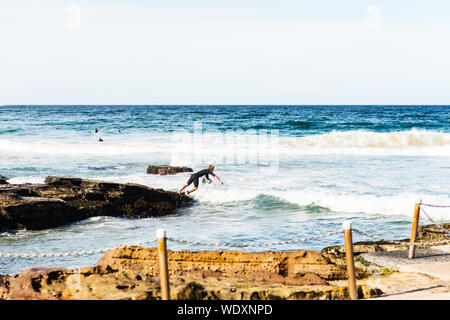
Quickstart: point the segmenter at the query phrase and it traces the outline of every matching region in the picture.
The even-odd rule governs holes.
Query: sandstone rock
[[[169,272],[172,275],[194,277],[214,277],[238,279],[262,282],[277,283],[288,285],[326,285],[327,280],[347,279],[345,267],[333,265],[322,253],[311,251],[270,251],[258,253],[250,253],[235,251],[174,251],[168,250]],[[118,270],[131,270],[135,272],[144,273],[154,276],[159,274],[159,256],[156,248],[144,248],[136,246],[132,246],[108,251],[99,261],[98,266],[109,266]]]
[[[148,174],[171,175],[184,172],[193,172],[192,168],[185,167],[169,166],[161,166],[149,165],[147,169],[147,174]]]
[[[125,184],[88,180],[77,178],[53,177],[46,177],[45,184],[35,185],[28,184],[20,185],[13,185],[0,189],[0,228],[7,229],[20,229],[37,230],[55,227],[96,216],[110,216],[134,218],[142,218],[170,214],[177,208],[188,205],[193,201],[189,198],[176,193],[134,184]]]
[[[0,300],[5,300],[8,298],[10,286],[10,277],[7,275],[0,275]]]
[[[250,253],[232,252],[228,255],[223,252],[185,252],[171,252],[170,257],[178,263],[168,265],[171,269],[170,284],[170,299],[186,300],[268,300],[275,299],[310,300],[340,300],[349,298],[346,281],[325,283],[322,279],[318,284],[317,276],[310,272],[308,265],[323,265],[326,270],[330,267],[320,254],[307,251]],[[156,249],[146,249],[132,246],[131,250],[117,249],[108,253],[97,266],[77,269],[55,268],[31,268],[18,275],[5,278],[0,284],[0,298],[11,300],[30,299],[48,300],[61,299],[80,299],[84,300],[99,299],[114,300],[125,299],[142,300],[161,299],[158,269],[154,262]],[[363,284],[358,286],[359,298],[367,298],[379,295],[381,291]],[[295,279],[301,276],[300,272],[302,268],[309,280],[280,284],[280,277]],[[286,261],[296,266],[292,271],[277,267],[277,263]],[[206,267],[208,255],[211,259],[211,263],[219,267],[218,271],[211,271]],[[192,269],[188,266],[195,261],[199,263]],[[259,272],[264,277],[254,278],[255,272]],[[280,274],[281,269],[288,273]],[[113,258],[114,254],[121,258]],[[113,262],[113,266],[105,263]],[[320,273],[327,274],[327,270]],[[188,263],[183,265],[185,259]],[[243,266],[249,263],[249,267]]]
[[[108,267],[104,268],[100,267],[87,267],[82,269],[53,268],[49,269],[45,268],[33,268],[25,270],[23,273],[10,278],[7,299],[12,300],[31,300],[84,299],[107,299],[111,300],[128,299],[151,299],[152,291],[159,291],[159,284],[152,278],[147,278],[143,279],[124,272],[120,273]]]
[[[344,252],[341,245],[324,249],[321,253],[312,251],[272,252],[249,253],[236,251],[169,251],[170,290],[172,299],[211,300],[215,299],[236,300],[296,299],[301,300],[340,300],[349,298],[345,269]],[[159,270],[159,257],[156,249],[133,246],[111,250],[100,259],[97,266],[78,269],[29,269],[19,275],[11,276],[0,276],[0,299],[137,299],[160,299]],[[382,285],[384,278],[394,275],[390,270],[373,270],[377,267],[372,265],[372,273],[365,273],[364,266],[357,268],[359,276],[357,288],[359,298],[373,298],[384,293],[374,283]],[[388,240],[374,242],[359,242],[354,245],[355,261],[357,265],[362,252],[399,250],[398,246]],[[418,241],[445,237],[441,229],[433,225],[420,227]],[[412,282],[400,274],[396,277],[403,281]],[[375,283],[369,276],[374,273],[378,276]],[[397,286],[400,282],[394,281],[390,286]],[[446,223],[440,226],[449,229]]]

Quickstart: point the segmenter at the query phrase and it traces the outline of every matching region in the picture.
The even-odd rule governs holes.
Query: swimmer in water
[[[187,196],[198,189],[199,182],[199,178],[206,175],[206,179],[210,181],[209,176],[210,175],[214,176],[223,186],[223,183],[218,176],[213,173],[214,169],[214,166],[210,165],[208,168],[197,172],[191,175],[189,179],[180,189],[177,193],[180,194],[187,187],[192,183],[194,183],[194,187],[190,190],[185,192]]]

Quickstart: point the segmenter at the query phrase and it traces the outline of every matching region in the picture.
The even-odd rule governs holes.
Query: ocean
[[[410,236],[412,216],[415,202],[450,205],[450,106],[144,106],[53,106],[0,106],[0,174],[9,178],[10,183],[42,183],[47,176],[69,176],[118,182],[130,182],[176,192],[189,178],[189,173],[166,176],[147,175],[147,165],[186,165],[198,171],[213,163],[216,173],[224,183],[200,184],[199,190],[192,194],[195,204],[164,217],[141,219],[98,217],[53,229],[38,231],[20,230],[0,233],[0,253],[48,253],[99,249],[155,239],[156,229],[166,228],[168,237],[200,242],[237,244],[245,242],[258,243],[262,246],[238,248],[188,244],[169,242],[168,249],[210,250],[215,249],[252,251],[275,250],[317,250],[344,243],[341,234],[294,243],[288,241],[316,236],[340,229],[343,221],[351,221],[354,228],[383,239],[404,239]],[[47,258],[0,258],[0,274],[16,274],[30,267],[80,267],[94,265],[103,254]],[[430,208],[426,210],[434,222],[449,222],[449,209]],[[354,233],[354,241],[374,240]],[[431,224],[424,216],[420,224]],[[262,245],[287,241],[276,245]]]

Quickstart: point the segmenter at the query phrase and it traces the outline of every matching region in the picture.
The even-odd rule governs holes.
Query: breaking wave
[[[105,142],[99,143],[94,138],[83,138],[44,140],[0,139],[0,153],[4,155],[21,154],[66,155],[80,156],[85,155],[110,156],[133,155],[144,155],[159,152],[180,152],[184,154],[207,153],[240,154],[256,153],[265,154],[291,154],[298,155],[307,154],[382,155],[407,155],[450,156],[450,133],[430,130],[412,129],[408,131],[388,132],[376,132],[359,130],[351,131],[335,131],[321,134],[286,138],[278,137],[272,142],[244,133],[236,136],[232,139],[222,139],[223,135],[215,133],[205,133],[201,138],[200,144],[189,138],[178,139],[176,135],[165,134],[158,136],[134,136],[112,137],[105,139]]]
[[[204,191],[199,190],[194,198],[202,202],[222,205],[245,201],[250,203],[255,207],[259,209],[272,209],[275,214],[281,209],[285,209],[310,213],[332,212],[336,213],[351,214],[385,215],[390,216],[398,215],[408,218],[412,218],[415,203],[422,198],[424,202],[442,204],[446,204],[450,203],[450,197],[443,195],[424,195],[413,193],[403,193],[395,195],[384,196],[365,194],[333,192],[329,190],[317,190],[313,191],[303,190],[291,190],[283,191],[269,190],[265,191],[229,189],[215,188],[214,190]],[[432,209],[426,210],[432,212],[432,218],[440,219],[448,217],[446,210]]]
[[[435,155],[450,156],[450,133],[428,130],[412,129],[408,131],[390,132],[375,132],[359,130],[351,131],[333,131],[329,133],[292,138],[288,138],[280,140],[280,145],[296,150],[316,154],[326,153],[359,154],[394,154]]]

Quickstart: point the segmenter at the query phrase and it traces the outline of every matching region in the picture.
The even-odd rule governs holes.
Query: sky
[[[313,1],[291,0],[230,0],[226,1],[210,0],[150,0],[146,1],[62,0],[0,0],[0,105],[31,104],[308,104],[450,104],[450,2],[443,0],[416,1],[412,0],[319,0]]]

